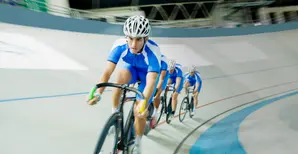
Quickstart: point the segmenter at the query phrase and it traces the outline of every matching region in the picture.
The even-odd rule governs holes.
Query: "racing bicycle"
[[[190,113],[192,113],[194,104],[194,98],[192,94],[190,100],[189,97],[190,93],[193,93],[194,88],[191,89],[189,86],[186,90],[186,95],[183,99],[180,105],[179,116],[179,120],[181,123],[184,119],[188,111],[189,113],[190,118],[191,118],[194,116]]]
[[[167,85],[166,90],[165,89],[163,96],[161,96],[160,103],[161,107],[159,107],[160,109],[161,110],[157,112],[160,113],[157,117],[156,122],[154,126],[155,127],[157,126],[163,114],[167,115],[166,116],[166,121],[168,124],[172,121],[169,120],[169,117],[172,112],[172,97],[171,95],[168,103],[167,105],[167,94],[168,92],[172,92],[172,94],[175,90],[173,85]],[[167,89],[167,92],[165,92],[166,91]]]
[[[97,86],[92,89],[91,95],[93,96],[97,88],[104,87],[112,87],[119,88],[123,91],[121,95],[120,103],[116,112],[111,115],[106,122],[100,134],[93,154],[99,154],[106,153],[102,148],[103,145],[109,133],[110,128],[114,127],[114,139],[113,143],[108,143],[113,145],[112,146],[112,152],[108,152],[108,153],[117,154],[120,150],[124,154],[128,154],[129,152],[129,147],[133,138],[134,130],[134,117],[133,108],[137,99],[134,97],[126,97],[126,93],[129,91],[133,92],[141,96],[141,99],[145,99],[144,95],[139,91],[135,88],[131,87],[127,84],[104,83],[101,83],[96,85]],[[127,117],[126,123],[124,125],[124,110],[123,112],[124,103],[128,100],[126,99],[133,100],[133,104],[131,108]]]

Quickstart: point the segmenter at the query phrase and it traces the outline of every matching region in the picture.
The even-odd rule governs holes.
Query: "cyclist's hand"
[[[94,98],[90,100],[88,100],[88,104],[90,105],[94,105],[98,103],[96,102],[99,102],[101,98],[100,94],[99,96],[94,96]]]
[[[134,109],[135,116],[137,116],[143,119],[147,119],[148,114],[149,116],[148,108],[145,106],[147,106],[146,104],[146,100],[140,100],[138,104],[138,105],[135,106],[135,111]],[[143,108],[145,107],[144,111],[141,113],[140,112],[142,108]]]
[[[88,98],[87,99],[88,104],[90,105],[94,105],[101,100],[101,96],[99,92],[99,89],[97,89],[94,87],[89,94]]]

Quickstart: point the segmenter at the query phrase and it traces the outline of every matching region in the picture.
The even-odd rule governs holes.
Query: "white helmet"
[[[195,65],[191,65],[193,66],[189,67],[189,72],[195,72],[196,70],[196,66]]]
[[[169,68],[169,70],[174,69],[176,65],[176,61],[174,60],[169,60],[168,66]]]
[[[149,24],[149,20],[143,16],[139,15],[135,15],[128,18],[125,22],[123,27],[123,31],[126,36],[137,37],[145,37],[149,35],[151,29]]]

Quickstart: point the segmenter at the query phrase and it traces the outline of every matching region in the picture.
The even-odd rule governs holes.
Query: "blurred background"
[[[293,21],[297,21],[298,17],[298,0],[149,0],[151,1],[145,0],[0,0],[0,3],[5,3],[17,7],[24,7],[36,11],[49,13],[54,15],[81,19],[96,20],[117,24],[121,24],[130,16],[136,14],[140,14],[144,15],[151,20],[152,25],[158,27],[189,27],[204,28],[233,27],[257,26],[260,25],[275,24]]]

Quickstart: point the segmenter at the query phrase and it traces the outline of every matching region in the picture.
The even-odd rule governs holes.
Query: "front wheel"
[[[194,116],[192,114],[194,106],[194,99],[195,98],[191,97],[191,102],[189,104],[189,117],[191,118]]]
[[[170,116],[172,116],[172,96],[169,100],[169,102],[167,108],[166,121],[169,125],[171,121],[170,119]]]
[[[157,117],[156,122],[154,126],[155,128],[157,126],[163,114],[165,107],[165,101],[163,96],[161,96],[161,99],[158,110],[156,114],[159,113],[159,115]]]
[[[179,120],[181,123],[184,119],[186,115],[187,114],[189,101],[187,97],[185,97],[182,101],[180,105],[179,116]],[[185,110],[185,114],[184,112]]]
[[[101,133],[97,142],[96,147],[93,154],[99,154],[106,153],[117,154],[118,152],[118,146],[117,148],[118,141],[118,137],[120,129],[118,123],[119,113],[115,112],[117,113],[112,114],[106,123]],[[114,137],[110,140],[112,140],[112,148],[111,145],[111,141],[107,141],[109,146],[107,149],[103,149],[103,145],[106,140],[108,140],[107,137]],[[111,128],[113,129],[115,130],[111,130]]]

